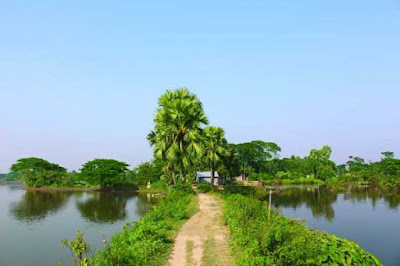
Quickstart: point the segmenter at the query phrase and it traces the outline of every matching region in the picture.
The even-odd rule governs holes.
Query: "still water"
[[[394,195],[380,190],[364,187],[349,187],[340,191],[326,187],[275,187],[275,192],[272,200],[274,208],[279,210],[282,215],[304,219],[306,224],[311,228],[329,232],[357,242],[361,247],[377,256],[385,266],[400,265],[400,195]]]
[[[0,185],[0,265],[4,266],[23,265],[56,265],[61,262],[65,265],[70,265],[71,259],[70,252],[60,246],[61,240],[75,238],[77,228],[84,233],[86,241],[94,248],[103,248],[103,239],[109,239],[116,231],[120,231],[125,223],[129,221],[137,221],[150,210],[156,199],[145,194],[141,194],[131,191],[109,192],[50,192],[28,191],[21,185]]]

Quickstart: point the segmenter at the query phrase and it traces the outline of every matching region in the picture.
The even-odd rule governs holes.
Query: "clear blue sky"
[[[333,149],[333,160],[344,163],[349,155],[361,156],[369,160],[379,159],[381,151],[392,150],[400,157],[400,0],[262,1],[212,1],[132,1],[30,1],[1,1],[0,9],[0,172],[7,172],[12,163],[23,156],[39,156],[72,169],[79,169],[82,163],[96,157],[114,158],[126,161],[133,166],[152,157],[152,152],[145,138],[153,126],[152,118],[156,108],[157,99],[165,90],[186,86],[201,98],[212,125],[224,127],[229,142],[241,142],[256,139],[278,142],[283,150],[282,155],[306,155],[310,149],[329,144]]]

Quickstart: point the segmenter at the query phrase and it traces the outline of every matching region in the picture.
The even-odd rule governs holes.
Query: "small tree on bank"
[[[84,164],[81,170],[81,174],[83,179],[87,181],[90,184],[95,185],[99,184],[103,188],[109,188],[117,186],[123,183],[124,175],[127,170],[129,165],[124,162],[119,161],[111,159],[95,159]]]
[[[29,157],[20,159],[9,168],[12,172],[20,174],[23,182],[28,186],[33,187],[37,187],[59,185],[61,185],[67,174],[67,170],[59,165],[52,163],[40,158],[33,157]]]

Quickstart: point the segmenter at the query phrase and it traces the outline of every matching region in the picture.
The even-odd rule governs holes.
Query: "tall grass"
[[[362,249],[354,242],[333,235],[318,231],[310,230],[300,222],[296,220],[286,218],[272,211],[268,214],[268,208],[264,203],[253,198],[247,197],[240,195],[227,195],[225,199],[224,219],[229,229],[233,245],[237,256],[238,265],[382,265],[376,257]]]

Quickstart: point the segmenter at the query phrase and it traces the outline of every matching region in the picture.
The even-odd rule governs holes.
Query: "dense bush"
[[[172,188],[176,190],[181,191],[186,193],[195,194],[195,191],[193,189],[191,184],[187,183],[178,183],[174,185],[173,186]]]
[[[400,177],[395,177],[391,178],[388,178],[385,182],[386,187],[389,191],[396,192],[400,192]]]
[[[81,170],[81,175],[82,179],[90,184],[95,185],[99,185],[103,188],[108,188],[115,187],[119,186],[124,183],[128,169],[128,165],[124,162],[119,161],[111,159],[94,159],[84,164]]]
[[[172,246],[173,240],[177,231],[186,219],[187,219],[196,211],[196,198],[188,186],[182,185],[172,189],[170,193],[149,213],[140,221],[134,224],[127,224],[121,233],[116,234],[111,240],[104,250],[97,253],[95,257],[91,259],[91,265],[161,265],[166,259]]]
[[[321,265],[325,264],[334,265],[381,265],[378,259],[371,254],[363,250],[355,243],[339,237],[322,232],[310,230],[297,220],[288,219],[272,211],[269,215],[267,206],[264,203],[257,200],[239,195],[226,196],[224,218],[226,223],[230,231],[235,250],[238,252],[238,265]]]
[[[133,176],[134,181],[135,180],[136,184],[142,186],[142,185],[146,185],[148,181],[155,182],[160,180],[161,176],[163,176],[164,172],[163,168],[165,164],[163,160],[159,159],[154,159],[154,160],[147,162],[142,163],[136,167],[135,168],[132,172]]]
[[[217,191],[217,188],[208,183],[200,183],[197,185],[197,189],[204,193],[207,193],[213,191]]]

